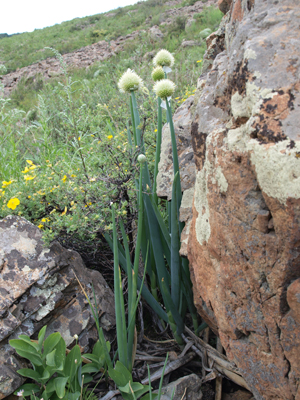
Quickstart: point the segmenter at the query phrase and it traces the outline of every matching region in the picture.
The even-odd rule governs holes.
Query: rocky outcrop
[[[41,231],[35,226],[24,219],[14,216],[10,216],[0,221],[0,400],[14,391],[23,383],[23,378],[15,372],[23,366],[23,362],[9,345],[9,340],[24,334],[36,339],[38,331],[47,324],[46,336],[58,330],[65,339],[67,346],[75,343],[74,334],[79,336],[78,342],[84,352],[91,351],[91,346],[97,339],[97,333],[92,315],[87,301],[76,278],[76,276],[90,298],[93,299],[92,286],[94,286],[101,325],[108,340],[112,338],[109,332],[115,325],[114,297],[112,292],[99,272],[90,270],[85,267],[79,254],[73,251],[65,249],[55,242],[50,248],[45,248],[42,241]]]
[[[228,357],[237,364],[256,399],[300,400],[300,130],[299,126],[300,104],[300,33],[299,28],[300,8],[297,0],[247,0],[219,0],[221,10],[228,11],[218,32],[208,37],[208,47],[194,100],[195,113],[190,124],[196,171],[196,179],[192,218],[187,245],[187,250],[194,287],[195,303],[201,315],[220,337]]]
[[[84,68],[88,67],[97,61],[102,61],[114,55],[122,50],[125,42],[133,39],[140,34],[137,30],[125,36],[120,37],[114,41],[107,42],[103,40],[99,42],[82,48],[76,51],[62,55],[62,59],[68,67],[75,68]],[[22,78],[24,79],[33,81],[39,78],[47,79],[61,75],[62,75],[62,69],[59,60],[54,57],[50,57],[39,62],[26,67],[21,68],[15,71],[5,75],[0,78],[4,87],[4,95],[7,97],[20,81]]]

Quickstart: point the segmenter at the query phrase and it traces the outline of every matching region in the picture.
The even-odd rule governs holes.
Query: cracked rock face
[[[191,124],[191,130],[196,168],[195,193],[193,203],[193,217],[189,232],[187,250],[193,280],[195,303],[201,315],[220,337],[228,357],[237,364],[256,399],[300,400],[300,127],[299,123],[300,109],[300,13],[299,2],[295,0],[219,0],[220,7],[227,12],[218,31],[209,37],[204,69],[194,99],[196,111]]]
[[[78,342],[84,352],[91,351],[90,347],[97,339],[97,334],[88,303],[76,279],[76,275],[87,294],[92,300],[92,285],[94,286],[98,308],[101,314],[100,323],[108,340],[110,330],[115,326],[114,296],[101,274],[97,271],[87,270],[77,252],[65,249],[56,242],[49,248],[43,247],[40,229],[24,219],[14,216],[9,216],[0,221],[0,400],[16,390],[25,381],[16,371],[21,368],[25,367],[24,360],[19,358],[9,344],[9,340],[24,334],[36,339],[38,332],[43,326],[47,325],[46,335],[59,331],[69,347],[75,341],[73,337],[76,333],[79,338]]]

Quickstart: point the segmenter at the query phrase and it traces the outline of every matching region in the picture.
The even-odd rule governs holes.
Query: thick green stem
[[[157,182],[158,166],[160,159],[161,146],[162,136],[162,115],[161,100],[158,96],[158,117],[157,130],[156,151],[155,163],[154,182],[153,188],[154,200],[157,206],[158,204],[158,197],[156,192],[157,190]]]

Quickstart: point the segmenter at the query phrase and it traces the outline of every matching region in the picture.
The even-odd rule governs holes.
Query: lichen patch
[[[287,198],[300,199],[300,158],[296,156],[300,149],[300,142],[294,142],[291,146],[291,141],[287,139],[272,145],[268,144],[261,144],[256,140],[250,140],[247,147],[250,152],[251,150],[251,160],[256,172],[258,182],[262,191],[269,196],[277,199],[282,204],[286,204]]]
[[[205,167],[200,171],[198,171],[196,178],[194,204],[198,214],[195,225],[196,235],[198,242],[202,245],[207,242],[211,234],[211,230],[209,220],[209,210],[207,198],[207,193],[206,172]]]

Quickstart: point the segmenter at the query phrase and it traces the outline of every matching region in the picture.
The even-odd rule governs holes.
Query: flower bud
[[[165,77],[164,71],[162,67],[161,66],[157,66],[152,72],[152,78],[154,81],[158,81],[164,79]]]
[[[171,67],[174,63],[174,58],[172,54],[168,51],[164,49],[163,49],[159,51],[154,58],[153,61],[154,66],[166,66]]]
[[[138,90],[142,88],[143,86],[143,82],[139,75],[137,74],[132,70],[128,69],[122,76],[119,81],[118,85],[120,92],[124,93]]]
[[[137,159],[140,164],[144,164],[146,161],[147,160],[145,155],[144,154],[140,154]]]
[[[176,86],[171,80],[167,79],[162,79],[164,80],[157,81],[154,86],[153,89],[157,96],[161,98],[161,99],[165,99],[169,97],[174,93]]]

